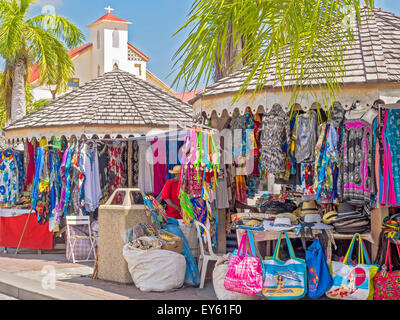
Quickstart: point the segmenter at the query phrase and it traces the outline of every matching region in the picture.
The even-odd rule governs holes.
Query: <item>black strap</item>
[[[306,232],[312,238],[313,238],[312,227],[314,224],[315,223],[310,223],[300,222],[301,226],[301,240],[303,248],[306,252],[307,248],[306,243]]]

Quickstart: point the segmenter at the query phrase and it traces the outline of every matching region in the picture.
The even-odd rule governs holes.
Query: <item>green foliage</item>
[[[42,99],[35,101],[32,92],[32,87],[28,85],[27,85],[25,89],[25,94],[27,105],[27,114],[36,110],[40,108],[51,101],[52,100],[46,99]],[[7,118],[7,113],[6,102],[4,96],[0,90],[0,129],[4,128]],[[2,84],[4,80],[4,73],[0,73],[0,84]]]
[[[232,103],[239,100],[246,90],[253,90],[253,96],[265,87],[267,80],[272,80],[285,90],[284,83],[290,82],[293,91],[292,103],[301,89],[317,87],[328,92],[323,105],[327,106],[338,91],[340,81],[344,74],[343,51],[354,40],[352,29],[348,27],[350,10],[354,13],[355,23],[360,21],[361,0],[195,0],[187,21],[174,35],[190,27],[189,35],[174,55],[174,71],[178,72],[173,85],[178,85],[182,80],[187,91],[196,88],[203,80],[208,86],[218,65],[231,56],[228,51],[240,45],[241,49],[234,59],[226,65],[231,66],[230,73],[240,70],[243,74],[244,83],[233,99]],[[373,7],[373,0],[363,1],[369,8]],[[314,83],[310,84],[307,80],[316,78],[316,73],[320,78]],[[249,85],[252,80],[256,84],[254,90]],[[273,72],[277,76],[273,79],[269,78]]]
[[[27,64],[27,69],[33,62],[37,63],[41,71],[40,79],[40,83],[43,84],[55,85],[55,93],[62,93],[67,87],[69,78],[73,77],[74,71],[74,66],[68,54],[68,49],[76,47],[83,43],[84,35],[80,29],[75,26],[67,18],[54,14],[44,14],[31,18],[27,18],[31,6],[35,0],[0,0],[0,54],[6,61],[6,73],[1,87],[3,98],[6,102],[7,107],[10,111],[10,97],[12,90],[14,74],[14,65],[18,58],[25,57]]]

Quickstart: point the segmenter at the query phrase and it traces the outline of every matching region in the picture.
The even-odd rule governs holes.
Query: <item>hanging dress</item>
[[[372,124],[364,119],[366,112],[358,119],[345,119],[343,127],[343,136],[341,152],[342,156],[341,158],[342,162],[340,168],[340,187],[339,191],[343,202],[348,202],[354,205],[361,205],[368,204],[374,191],[374,178],[372,158],[373,154],[372,137],[373,139]]]
[[[290,142],[290,126],[287,114],[286,113],[279,104],[275,104],[270,111],[264,114],[262,121],[262,130],[260,139],[261,147],[261,167],[263,171],[272,174],[281,172],[285,170],[284,162],[281,145],[282,137],[286,131],[287,143],[289,146]]]
[[[11,150],[6,150],[1,153],[0,164],[0,202],[15,202],[19,200],[19,183],[17,171],[17,164],[15,158],[14,152]]]
[[[295,153],[296,163],[313,163],[315,154],[315,148],[317,140],[317,115],[314,110],[310,110],[308,116],[299,114],[296,127],[296,132]]]

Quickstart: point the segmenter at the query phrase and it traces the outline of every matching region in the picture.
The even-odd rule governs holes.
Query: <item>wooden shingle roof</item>
[[[396,16],[392,13],[375,8],[371,12],[364,8],[361,11],[361,23],[356,23],[354,30],[354,44],[350,47],[345,49],[344,56],[345,73],[342,84],[357,83],[380,82],[396,82],[400,81],[400,17]],[[227,93],[234,93],[240,90],[245,80],[244,72],[239,70],[207,87],[204,93],[200,93],[188,103],[192,104],[202,96],[209,96]],[[276,78],[272,62],[270,71],[264,88],[277,88],[281,87],[281,83]],[[324,83],[321,75],[310,72],[311,76],[306,84],[319,84]],[[249,84],[248,90],[252,90],[256,89],[257,75]],[[293,81],[288,80],[284,82],[284,87],[294,85]]]
[[[39,109],[8,126],[4,131],[27,128],[58,127],[62,126],[87,125],[93,126],[98,125],[119,125],[148,126],[152,128],[167,126],[176,122],[186,123],[192,121],[192,110],[191,106],[174,97],[143,80],[127,72],[117,69],[88,82],[84,85],[65,94]]]

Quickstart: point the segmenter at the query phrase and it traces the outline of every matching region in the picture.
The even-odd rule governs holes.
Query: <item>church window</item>
[[[100,32],[98,29],[97,34],[97,49],[100,49]]]
[[[97,75],[99,78],[101,71],[100,65],[98,65],[97,70]]]
[[[119,34],[118,30],[114,30],[112,35],[113,41],[113,48],[119,48]]]
[[[141,64],[135,64],[135,69],[136,67],[139,71],[139,76],[143,75],[142,74],[141,68]]]
[[[68,83],[68,86],[72,88],[77,87],[79,87],[79,78],[71,78]]]

